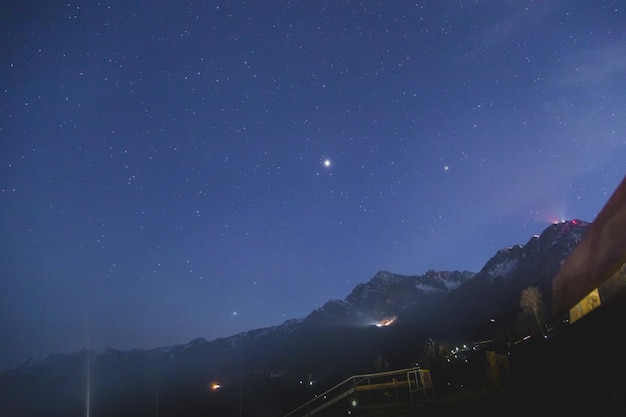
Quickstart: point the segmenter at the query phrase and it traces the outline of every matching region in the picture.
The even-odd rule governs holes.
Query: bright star
[[[329,167],[331,166],[331,160],[327,158],[323,160],[323,165],[328,168]]]

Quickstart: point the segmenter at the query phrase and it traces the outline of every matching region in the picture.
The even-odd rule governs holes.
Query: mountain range
[[[74,353],[53,355],[43,360],[30,360],[19,367],[0,374],[0,416],[136,416],[222,415],[271,416],[281,415],[327,388],[353,374],[414,366],[420,361],[426,339],[445,340],[455,343],[479,341],[510,333],[520,312],[520,294],[525,288],[535,287],[539,289],[546,312],[550,310],[552,280],[564,261],[580,240],[590,223],[578,219],[549,225],[540,235],[532,236],[526,243],[504,248],[496,253],[479,272],[459,271],[428,271],[422,275],[408,276],[380,270],[368,281],[357,285],[345,299],[329,301],[303,318],[289,320],[277,326],[254,330],[210,341],[199,338],[185,344],[149,350],[122,351],[114,349],[99,351],[84,350]]]

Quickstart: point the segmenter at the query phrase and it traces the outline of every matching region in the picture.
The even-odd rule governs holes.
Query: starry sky
[[[42,359],[50,354],[90,348],[147,349],[186,343],[198,337],[211,340],[305,316],[331,299],[342,299],[381,270],[418,276],[430,269],[478,271],[498,249],[525,242],[555,221],[577,218],[591,222],[626,174],[626,7],[621,1],[188,1],[35,1],[5,2],[1,10],[0,124],[0,369],[15,367],[28,358]]]

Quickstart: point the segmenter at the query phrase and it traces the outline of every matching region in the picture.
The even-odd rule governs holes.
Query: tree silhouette
[[[436,340],[429,337],[426,341],[424,345],[423,355],[420,360],[420,363],[424,365],[424,367],[430,369],[440,367],[446,357],[450,355],[450,346],[449,342],[442,340]]]
[[[377,355],[372,364],[375,372],[383,372],[389,370],[389,363],[386,358],[382,355]]]
[[[545,336],[543,325],[544,323],[544,307],[541,293],[537,287],[529,287],[522,290],[520,297],[520,306],[522,309],[522,320],[532,329],[538,330],[541,335]]]

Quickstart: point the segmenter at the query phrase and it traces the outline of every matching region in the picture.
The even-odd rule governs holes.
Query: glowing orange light
[[[212,383],[211,385],[211,389],[212,391],[216,391],[222,388],[222,386],[218,383]]]
[[[385,327],[389,326],[395,322],[397,318],[397,316],[393,316],[393,317],[383,319],[376,324],[377,327]]]

